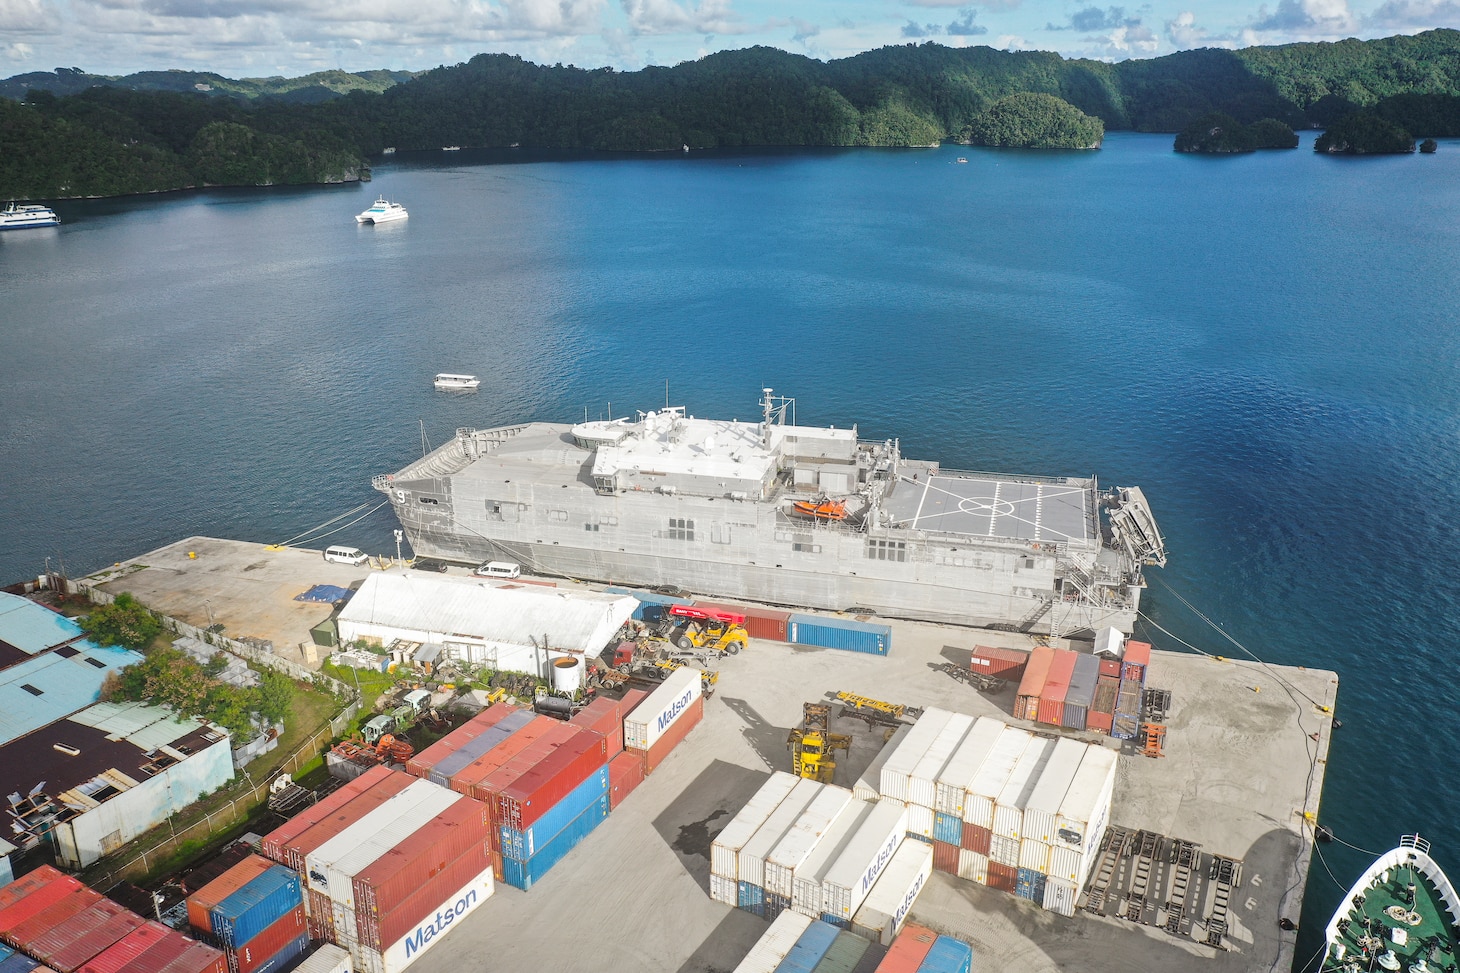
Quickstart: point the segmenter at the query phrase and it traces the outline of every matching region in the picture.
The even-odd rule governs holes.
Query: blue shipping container
[[[850,921],[830,913],[823,913],[820,917],[821,922],[831,925],[843,930],[850,928]]]
[[[303,897],[299,874],[281,865],[274,865],[222,901],[211,913],[212,931],[222,945],[231,948],[245,943],[293,909],[303,904]]]
[[[308,949],[310,941],[307,931],[285,946],[254,969],[254,973],[272,973],[283,968]]]
[[[737,904],[740,909],[750,912],[758,916],[764,916],[764,887],[743,881],[738,883],[738,893]]]
[[[971,973],[972,951],[970,946],[958,940],[944,936],[938,936],[929,952],[918,969],[916,973]]]
[[[788,626],[788,641],[793,643],[880,655],[887,655],[890,649],[891,631],[889,626],[842,619],[792,613]]]
[[[837,928],[826,923],[814,920],[802,934],[795,944],[777,968],[775,973],[811,973],[824,956],[839,932]]]
[[[771,892],[765,895],[764,910],[764,918],[773,922],[783,911],[790,908],[790,899]]]
[[[522,709],[505,716],[501,721],[444,758],[429,772],[428,779],[442,786],[447,786],[448,779],[501,743],[532,720],[535,714],[530,710]]]
[[[1047,877],[1045,874],[1034,870],[1021,868],[1018,872],[1016,891],[1016,896],[1038,903],[1042,905]]]
[[[566,827],[525,863],[503,857],[504,881],[517,888],[527,890],[594,830],[609,815],[609,797],[605,794]]]
[[[961,845],[963,836],[963,823],[961,818],[939,812],[935,812],[933,835],[935,840],[955,845]]]
[[[29,973],[40,965],[38,961],[19,953],[16,953],[0,962],[0,973]]]
[[[14,954],[14,950],[2,943],[0,943],[0,961],[7,959]]]
[[[534,856],[539,848],[547,845],[565,828],[593,805],[606,797],[609,786],[609,769],[605,766],[594,772],[529,828],[521,830],[499,825],[501,856],[524,863]]]
[[[688,605],[693,604],[692,598],[669,596],[641,590],[610,586],[601,590],[607,594],[629,595],[637,599],[639,604],[630,617],[642,621],[657,619],[663,609],[673,605]]]
[[[911,832],[907,832],[905,837],[920,841],[926,844],[932,844],[933,840],[932,838],[925,836],[920,833]]]

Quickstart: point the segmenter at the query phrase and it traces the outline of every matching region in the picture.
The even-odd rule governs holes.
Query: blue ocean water
[[[1213,652],[1239,654],[1161,587],[1178,592],[1265,660],[1337,668],[1343,682],[1322,818],[1349,842],[1379,852],[1414,828],[1434,839],[1441,862],[1460,872],[1460,827],[1448,810],[1457,782],[1448,742],[1460,734],[1452,640],[1457,615],[1460,477],[1460,142],[1444,142],[1435,156],[1329,160],[1302,149],[1225,159],[1176,156],[1167,136],[1113,134],[1096,154],[967,149],[754,152],[579,158],[466,152],[390,158],[367,186],[215,192],[59,204],[62,228],[0,235],[0,523],[0,580],[17,580],[63,561],[73,575],[196,533],[277,542],[375,497],[368,484],[464,426],[630,413],[672,401],[702,415],[753,417],[763,385],[797,397],[800,421],[857,426],[865,438],[901,437],[905,453],[956,468],[1100,476],[1103,483],[1144,487],[1172,552],[1146,605],[1157,622]],[[393,551],[392,519],[383,510],[335,536],[371,551]],[[1315,862],[1304,928],[1320,927],[1342,893]],[[407,204],[410,220],[377,228],[353,224],[378,192]],[[429,379],[437,371],[478,372],[486,385],[473,397],[433,393]],[[1358,851],[1328,848],[1325,863],[1346,882],[1368,862]]]

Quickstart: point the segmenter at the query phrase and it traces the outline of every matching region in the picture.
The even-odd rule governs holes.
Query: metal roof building
[[[12,646],[39,646],[44,639],[57,638],[48,646],[42,646],[0,670],[0,746],[97,702],[108,671],[118,670],[142,660],[141,654],[116,647],[100,647],[81,639],[81,630],[74,622],[31,602],[33,610],[55,617],[47,620],[11,603],[27,600],[0,594],[0,639]]]
[[[417,573],[372,573],[336,619],[343,644],[362,639],[388,646],[395,641],[442,644],[446,657],[513,671],[532,672],[547,678],[551,658],[596,656],[631,615],[638,602],[630,597],[522,584],[500,585],[469,578],[422,577]]]
[[[0,593],[0,644],[25,655],[34,655],[82,636],[81,629],[74,621],[24,597],[7,593]],[[6,664],[0,658],[0,667]]]

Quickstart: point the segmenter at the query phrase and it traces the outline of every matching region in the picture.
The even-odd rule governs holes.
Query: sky
[[[1460,0],[1150,0],[1139,5],[1103,6],[1072,0],[0,0],[0,77],[64,67],[109,75],[168,69],[211,71],[232,78],[306,75],[319,70],[422,70],[464,62],[479,53],[513,53],[533,62],[634,70],[650,65],[672,65],[723,50],[765,45],[827,61],[885,46],[930,41],[949,45],[1042,50],[1105,60],[1154,57],[1193,47],[1232,47],[1387,36],[1439,27],[1460,27]]]

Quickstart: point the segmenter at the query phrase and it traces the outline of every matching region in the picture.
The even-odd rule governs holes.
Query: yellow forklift
[[[830,731],[830,707],[826,703],[803,703],[803,720],[801,726],[790,731],[787,745],[793,756],[793,772],[799,777],[832,784],[836,765],[835,751],[849,752],[852,737],[842,734],[835,734]]]

